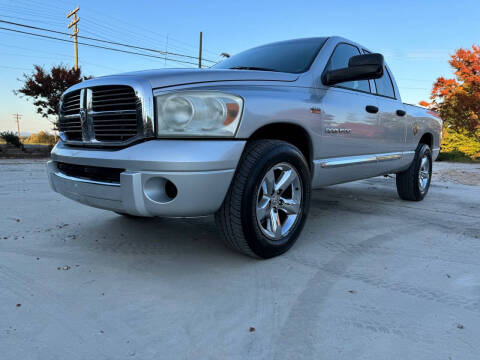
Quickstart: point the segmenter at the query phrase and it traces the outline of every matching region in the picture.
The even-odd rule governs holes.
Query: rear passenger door
[[[374,82],[376,88],[376,92],[378,96],[379,116],[379,120],[383,135],[381,140],[380,140],[382,152],[399,152],[403,151],[405,143],[406,119],[403,103],[398,99],[394,89],[392,78],[387,66],[385,66],[384,73],[380,79],[375,79]]]
[[[402,157],[401,153],[405,148],[407,122],[407,118],[404,106],[395,90],[394,80],[388,67],[385,64],[384,73],[381,78],[370,81],[372,92],[376,94],[379,110],[378,115],[379,127],[381,132],[381,136],[378,142],[379,148],[379,152],[385,154],[378,163],[379,170],[386,173],[394,169],[398,166],[398,162]],[[364,53],[369,53],[368,51],[364,50]]]

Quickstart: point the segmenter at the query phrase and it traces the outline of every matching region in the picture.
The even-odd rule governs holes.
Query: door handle
[[[367,112],[372,113],[377,113],[379,110],[380,109],[376,106],[371,105],[367,105],[365,109],[366,109]]]
[[[406,111],[400,109],[396,111],[396,114],[399,116],[404,116],[406,115]]]

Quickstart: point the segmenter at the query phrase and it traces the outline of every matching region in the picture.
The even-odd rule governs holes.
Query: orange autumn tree
[[[455,79],[447,79],[443,77],[439,77],[434,84],[431,94],[432,103],[430,105],[432,109],[440,113],[443,120],[453,128],[456,132],[466,132],[480,142],[480,46],[474,44],[471,49],[459,49],[451,57],[449,61],[450,65],[454,68]],[[425,101],[421,105],[429,105]]]

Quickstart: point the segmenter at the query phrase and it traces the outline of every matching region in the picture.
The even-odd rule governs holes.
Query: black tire
[[[432,167],[432,155],[430,147],[426,144],[420,143],[417,147],[414,159],[409,168],[403,172],[397,173],[396,178],[397,193],[401,199],[411,201],[422,201],[427,194],[431,183]],[[422,159],[428,158],[428,178],[424,187],[420,186],[420,176],[422,164]],[[426,175],[426,170],[422,173]]]
[[[271,258],[286,252],[296,241],[303,227],[308,214],[311,189],[311,175],[305,158],[297,148],[289,143],[277,140],[258,140],[247,144],[236,171],[234,178],[221,207],[215,215],[217,225],[220,229],[227,245],[237,251],[250,256],[264,258]],[[271,240],[265,233],[265,229],[257,218],[257,204],[262,185],[266,178],[268,172],[274,172],[277,166],[284,166],[288,169],[295,170],[295,184],[300,184],[301,186],[291,184],[286,186],[291,189],[291,197],[293,198],[293,186],[295,186],[296,200],[299,204],[295,220],[290,222],[289,229],[284,236],[282,226],[280,226],[280,239]],[[278,209],[268,201],[269,214],[273,211],[279,214],[276,218],[280,222],[281,206],[285,206],[279,191],[277,197],[279,197]],[[270,220],[270,217],[266,216],[266,221]],[[282,216],[286,218],[286,212]]]

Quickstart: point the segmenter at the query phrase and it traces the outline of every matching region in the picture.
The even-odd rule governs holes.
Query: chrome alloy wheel
[[[279,163],[268,170],[261,182],[257,195],[256,214],[257,222],[263,234],[270,239],[277,241],[287,235],[293,228],[300,216],[301,211],[303,186],[299,176],[297,172],[293,166],[287,163]]]
[[[427,189],[428,183],[429,183],[431,174],[430,173],[430,161],[429,157],[425,154],[422,158],[421,160],[419,172],[418,177],[419,188],[422,193]]]

